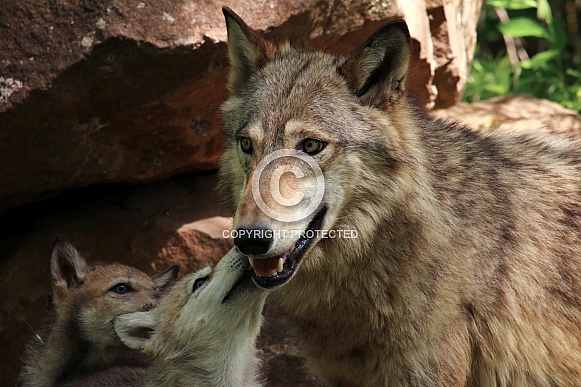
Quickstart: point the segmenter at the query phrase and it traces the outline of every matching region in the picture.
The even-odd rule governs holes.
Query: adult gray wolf
[[[132,267],[114,263],[109,264],[97,263],[91,265],[86,262],[75,247],[67,238],[60,236],[55,240],[52,250],[50,263],[53,292],[54,312],[42,341],[30,344],[26,352],[20,377],[20,386],[45,387],[61,384],[66,384],[69,379],[77,379],[86,374],[112,366],[121,367],[148,362],[140,353],[123,345],[115,333],[113,326],[113,318],[126,313],[152,309],[158,304],[161,295],[175,284],[179,266],[175,265],[152,277]]]
[[[222,106],[226,147],[221,163],[222,181],[234,205],[235,245],[250,258],[258,285],[277,289],[272,294],[312,371],[331,386],[578,386],[581,376],[581,145],[576,140],[524,133],[478,132],[424,115],[414,104],[405,89],[410,52],[409,32],[402,19],[383,26],[348,57],[290,47],[288,43],[277,45],[261,37],[228,8],[224,8],[228,32],[230,98]],[[340,238],[328,235],[351,230]]]

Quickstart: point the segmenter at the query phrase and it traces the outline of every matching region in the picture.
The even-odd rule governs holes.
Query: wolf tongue
[[[256,274],[260,276],[271,276],[277,272],[279,257],[272,257],[274,258],[252,259],[250,261],[252,266]]]

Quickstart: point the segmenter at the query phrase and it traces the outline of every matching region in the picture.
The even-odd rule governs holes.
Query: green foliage
[[[567,15],[567,0],[557,2],[561,7],[554,18],[551,7],[547,0],[488,0],[482,11],[483,16],[479,24],[477,47],[472,69],[464,95],[464,101],[473,102],[497,96],[511,94],[528,94],[558,102],[568,108],[581,112],[581,73],[578,69],[581,62],[580,55],[576,55],[574,51],[579,51],[579,38],[567,31],[566,19]],[[523,39],[524,46],[529,56],[528,60],[520,60],[516,63],[511,64],[502,35]],[[509,17],[509,22],[501,23],[494,7],[504,9]],[[573,12],[576,10],[573,2]]]
[[[507,9],[520,9],[537,8],[537,0],[489,0],[486,4],[490,6],[501,7]]]
[[[522,37],[531,36],[543,38],[549,38],[549,35],[546,29],[538,22],[534,20],[524,17],[515,18],[506,23],[498,25],[500,32],[504,35],[508,35],[514,37]]]

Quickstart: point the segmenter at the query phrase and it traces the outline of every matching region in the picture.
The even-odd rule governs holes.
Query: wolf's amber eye
[[[310,155],[314,155],[318,153],[324,149],[326,145],[327,144],[323,142],[315,139],[307,139],[303,141],[302,146],[302,151]]]
[[[240,139],[240,143],[241,149],[242,151],[248,154],[251,154],[253,149],[252,145],[252,141],[248,138],[247,137],[243,137]]]
[[[205,277],[196,279],[194,282],[192,292],[196,291],[199,288],[207,281],[209,277],[207,276]]]
[[[124,294],[128,292],[134,290],[129,285],[122,283],[121,283],[112,287],[110,290],[118,294]]]

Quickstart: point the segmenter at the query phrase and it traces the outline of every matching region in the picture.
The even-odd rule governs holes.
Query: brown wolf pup
[[[227,142],[221,165],[224,183],[235,205],[235,243],[243,254],[249,255],[258,285],[277,288],[273,295],[313,372],[332,386],[574,386],[581,382],[581,144],[572,140],[531,134],[472,131],[459,125],[434,119],[422,113],[407,96],[405,87],[410,53],[410,38],[405,21],[397,20],[382,27],[349,56],[336,56],[325,52],[294,49],[288,44],[277,45],[260,37],[232,11],[225,8],[231,69],[229,83],[230,97],[223,105],[223,124]]]
[[[268,292],[253,283],[250,267],[246,258],[234,248],[214,268],[208,267],[183,277],[163,299],[157,308],[151,311],[130,313],[117,317],[114,322],[116,334],[130,347],[143,350],[155,358],[143,382],[148,386],[248,387],[260,385],[255,344],[261,325],[261,313]]]
[[[161,273],[151,277],[134,268],[119,264],[101,264],[89,265],[80,255],[70,241],[63,237],[57,237],[52,250],[50,264],[53,288],[54,318],[43,341],[29,346],[20,377],[20,386],[51,386],[57,383],[66,382],[67,379],[111,365],[120,366],[124,364],[139,363],[148,361],[137,352],[125,347],[114,332],[113,321],[116,316],[129,312],[149,310],[156,306],[162,293],[170,288],[175,282],[179,268],[176,264]]]

